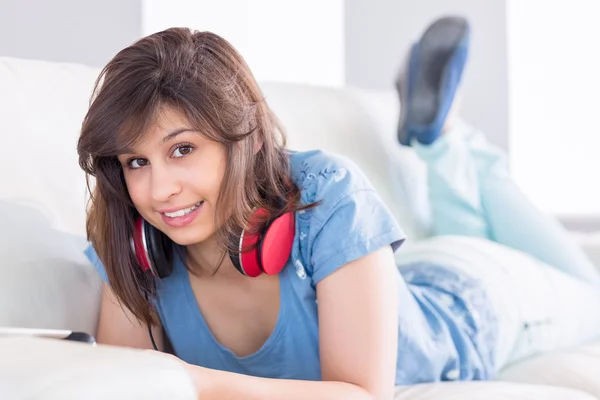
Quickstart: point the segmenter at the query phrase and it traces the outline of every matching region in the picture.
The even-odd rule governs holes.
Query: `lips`
[[[193,222],[198,215],[203,209],[204,201],[201,201],[193,205],[185,208],[159,212],[165,224],[171,227],[177,228],[182,227],[188,225]]]
[[[190,213],[202,205],[203,201],[197,203],[190,207],[185,208],[170,212],[163,212],[164,215],[170,218],[182,217]]]

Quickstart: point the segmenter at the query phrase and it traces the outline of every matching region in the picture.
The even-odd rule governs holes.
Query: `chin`
[[[196,229],[185,232],[179,229],[174,230],[170,229],[165,232],[170,239],[175,243],[181,246],[187,246],[199,244],[205,242],[213,236],[213,232],[204,232],[201,230]]]

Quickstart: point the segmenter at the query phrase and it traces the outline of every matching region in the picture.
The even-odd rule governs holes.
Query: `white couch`
[[[99,70],[85,66],[6,58],[0,58],[0,270],[0,326],[68,329],[95,333],[99,301],[99,280],[83,255],[86,194],[84,176],[77,164],[76,143],[81,122],[88,104],[91,88]],[[398,147],[394,138],[398,112],[397,100],[394,92],[373,92],[265,82],[262,86],[269,102],[288,130],[290,148],[326,148],[349,156],[365,170],[413,241],[426,234],[430,220],[425,182],[426,170],[409,148]],[[32,338],[0,338],[0,399],[193,399],[194,395],[189,378],[178,364],[169,359],[142,351]],[[506,368],[496,382],[479,382],[426,384],[398,389],[397,399],[600,399],[600,343],[536,357]]]

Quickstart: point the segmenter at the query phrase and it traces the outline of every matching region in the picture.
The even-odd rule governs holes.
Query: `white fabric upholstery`
[[[526,382],[530,383],[574,388],[586,391],[600,400],[600,385],[599,381],[600,369],[600,340],[589,344],[566,350],[557,351],[528,359],[515,364],[505,369],[498,379],[515,382]]]
[[[595,400],[595,397],[583,391],[543,385],[520,384],[516,383],[482,382],[455,382],[426,384],[397,388],[394,400],[517,400]]]
[[[77,164],[76,145],[79,129],[99,70],[78,65],[6,58],[0,58],[0,120],[2,124],[2,145],[0,151],[0,250],[0,326],[72,329],[95,333],[99,301],[99,283],[92,269],[80,252],[85,244],[85,179]],[[262,83],[267,100],[287,128],[290,147],[297,149],[326,148],[348,156],[363,168],[411,238],[423,237],[429,226],[425,168],[412,151],[396,145],[395,134],[398,106],[395,94],[351,89],[336,89],[277,83]],[[143,352],[46,340],[0,339],[0,398],[57,399],[159,398],[180,399],[193,398],[187,375],[169,359],[151,357]],[[598,396],[600,384],[593,381],[593,371],[600,371],[596,347],[582,347],[573,350],[528,360],[510,367],[501,378],[506,380],[564,386],[583,390],[579,391],[549,386],[496,382],[475,382],[417,386],[398,389],[397,399],[592,399],[582,391]],[[572,373],[558,370],[557,363],[563,363]]]
[[[426,168],[413,152],[401,147],[395,141],[395,125],[399,108],[398,101],[393,93],[387,92],[380,93],[354,89],[337,89],[290,84],[270,83],[262,83],[262,87],[268,103],[283,123],[287,133],[289,146],[295,150],[323,149],[347,156],[359,165],[366,173],[407,234],[411,238],[422,237],[428,229],[429,212],[427,199]]]
[[[86,344],[50,339],[24,338],[0,339],[0,399],[18,400],[22,399],[41,400],[105,400],[109,399],[146,400],[197,400],[192,382],[181,364],[158,353],[105,346],[94,347]]]
[[[50,221],[35,208],[0,200],[0,275],[0,326],[58,329],[64,329],[94,333],[96,329],[99,300],[100,280],[82,252],[86,244],[85,238],[54,229],[50,225]]]
[[[86,111],[93,83],[99,71],[95,69],[71,64],[59,64],[47,62],[0,58],[0,116],[3,144],[0,149],[0,198],[27,204],[39,209],[50,218],[53,227],[84,236],[85,204],[85,189],[83,172],[77,166],[76,144],[81,123]]]

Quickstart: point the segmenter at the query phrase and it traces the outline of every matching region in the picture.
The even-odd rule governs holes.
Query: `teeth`
[[[168,217],[172,218],[181,217],[190,213],[199,207],[203,202],[204,201],[202,201],[189,208],[179,210],[174,212],[168,212],[170,213],[165,212],[164,214]]]

